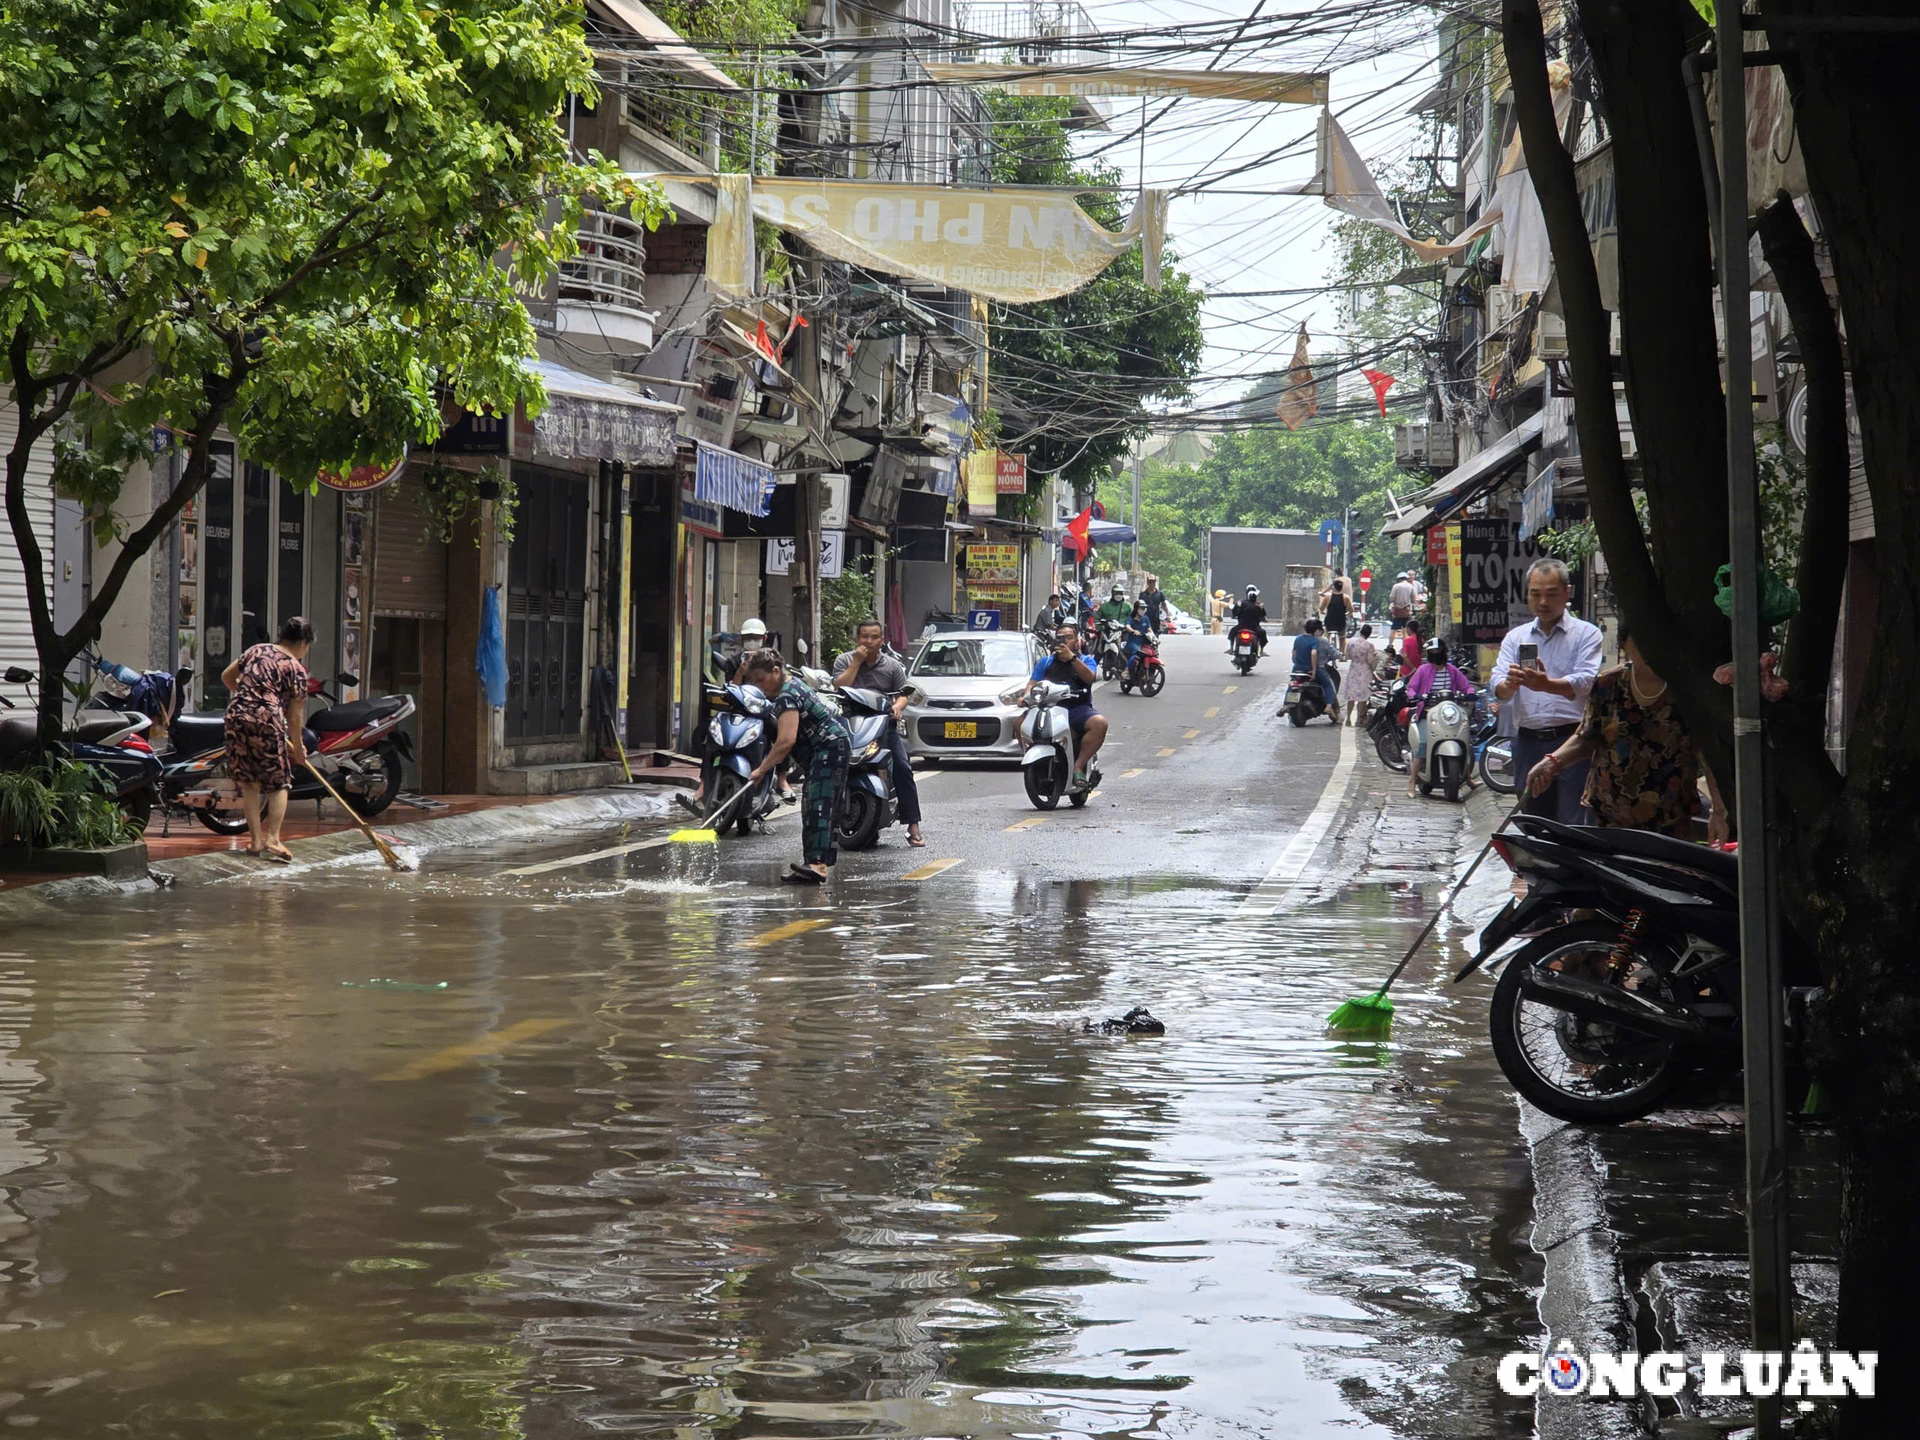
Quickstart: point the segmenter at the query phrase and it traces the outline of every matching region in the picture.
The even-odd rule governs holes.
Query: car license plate
[[[968,721],[946,721],[944,727],[944,738],[951,740],[969,740],[978,738],[978,722]]]

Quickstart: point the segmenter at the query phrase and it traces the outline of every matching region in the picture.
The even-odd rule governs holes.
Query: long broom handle
[[[334,799],[368,837],[377,841],[369,821],[359,815],[354,809],[334,788],[327,780],[317,765],[309,764],[308,771],[323,787],[330,797]]]
[[[1494,840],[1517,815],[1530,797],[1523,781],[1521,788],[1522,792],[1514,806],[1490,835],[1485,845],[1465,872],[1455,884],[1443,903],[1435,911],[1400,961],[1374,996],[1383,996],[1403,971],[1436,926],[1442,915],[1450,908],[1460,891],[1492,850]]]

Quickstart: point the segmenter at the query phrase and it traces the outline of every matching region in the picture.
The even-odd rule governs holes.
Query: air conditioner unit
[[[1488,286],[1486,294],[1487,333],[1491,335],[1500,332],[1513,318],[1519,308],[1516,295],[1510,287],[1502,284]]]
[[[1543,361],[1567,359],[1568,351],[1564,319],[1559,315],[1543,310],[1537,314],[1537,326],[1535,334],[1535,355]]]

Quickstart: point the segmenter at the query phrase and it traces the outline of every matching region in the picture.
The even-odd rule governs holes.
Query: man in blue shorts
[[[1083,655],[1080,629],[1072,619],[1061,622],[1052,654],[1037,665],[1021,694],[1023,698],[1037,682],[1050,681],[1069,686],[1067,713],[1076,741],[1076,772],[1073,778],[1074,787],[1084,787],[1087,782],[1087,772],[1107,733],[1108,721],[1093,708],[1090,695],[1096,674]]]

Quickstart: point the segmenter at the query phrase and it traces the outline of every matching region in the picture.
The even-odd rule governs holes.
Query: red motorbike
[[[404,762],[413,758],[411,738],[400,727],[416,710],[412,696],[390,695],[343,704],[316,678],[309,678],[308,693],[330,701],[330,707],[308,716],[302,731],[310,765],[293,767],[289,800],[326,799],[326,793],[308,766],[318,765],[357,814],[367,819],[387,809],[401,790]],[[161,799],[168,815],[183,809],[214,833],[233,835],[247,830],[238,787],[227,775],[223,714],[178,715],[172,726],[173,747],[161,779]],[[335,681],[342,686],[358,685],[358,677],[342,672]]]
[[[1142,643],[1118,681],[1123,695],[1137,687],[1143,696],[1150,697],[1157,695],[1165,685],[1165,671],[1159,660],[1155,638],[1149,635]]]

